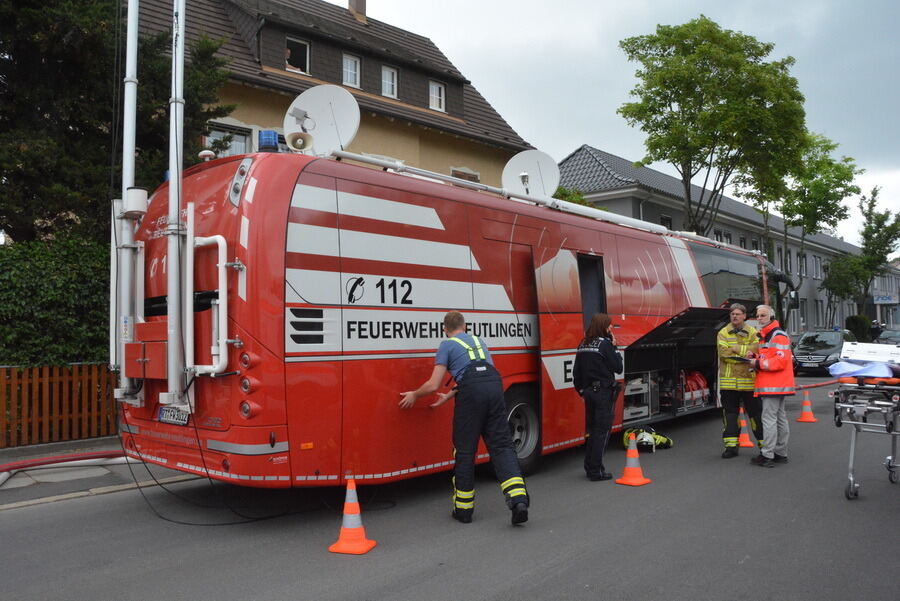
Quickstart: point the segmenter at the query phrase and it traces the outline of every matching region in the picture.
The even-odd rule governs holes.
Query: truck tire
[[[522,472],[527,475],[536,469],[541,453],[541,421],[537,398],[537,391],[535,387],[530,385],[515,385],[506,391],[506,400],[510,430],[514,446]]]

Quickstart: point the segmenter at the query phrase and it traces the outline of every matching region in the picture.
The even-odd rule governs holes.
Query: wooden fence
[[[48,366],[28,368],[0,367],[0,448],[82,439],[111,435],[117,433],[116,406],[113,394],[116,379],[105,364],[77,364],[68,366]]]

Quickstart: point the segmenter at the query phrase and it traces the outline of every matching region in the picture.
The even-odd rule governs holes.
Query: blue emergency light
[[[259,133],[259,145],[258,147],[260,152],[278,152],[279,149],[278,144],[278,135],[276,131],[272,130],[261,130]]]

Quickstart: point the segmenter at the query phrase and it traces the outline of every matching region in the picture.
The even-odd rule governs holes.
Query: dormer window
[[[445,85],[441,83],[433,81],[429,81],[429,108],[436,110],[446,112],[446,94]]]
[[[398,70],[395,68],[386,66],[382,66],[382,95],[391,98],[397,98],[398,82]]]
[[[345,54],[343,56],[343,84],[349,86],[359,88],[360,86],[360,58],[353,55]]]
[[[285,57],[285,70],[306,74],[309,74],[309,43],[298,39],[290,38],[286,38]]]

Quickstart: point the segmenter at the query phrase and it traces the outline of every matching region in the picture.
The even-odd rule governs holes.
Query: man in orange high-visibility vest
[[[777,463],[784,463],[788,462],[787,447],[789,435],[789,427],[785,409],[785,396],[795,394],[793,363],[790,339],[774,318],[774,311],[769,305],[759,305],[757,309],[757,320],[761,328],[759,332],[760,342],[758,355],[752,359],[751,364],[757,371],[755,383],[755,396],[761,397],[763,402],[762,415],[763,435],[764,441],[759,455],[750,461],[756,465],[764,467],[772,467]]]
[[[459,311],[449,311],[444,318],[444,329],[447,339],[441,342],[436,355],[432,376],[416,390],[403,392],[399,407],[406,409],[412,407],[418,398],[436,392],[448,371],[453,377],[457,385],[451,392],[438,394],[438,400],[430,406],[436,407],[456,396],[453,420],[453,441],[455,452],[453,518],[462,523],[471,523],[475,507],[474,466],[479,438],[483,438],[489,452],[494,469],[511,514],[511,521],[514,526],[528,521],[529,499],[512,440],[508,423],[502,380],[494,366],[489,350],[482,340],[466,332],[466,321]]]

